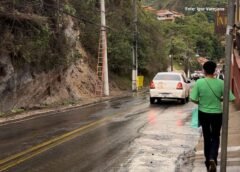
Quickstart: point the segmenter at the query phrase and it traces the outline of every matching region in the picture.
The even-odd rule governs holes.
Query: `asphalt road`
[[[194,105],[190,103],[182,105],[177,102],[166,101],[160,104],[150,105],[148,95],[139,94],[131,97],[127,97],[117,100],[103,102],[64,112],[46,114],[32,119],[28,119],[13,123],[0,125],[0,171],[23,172],[60,172],[117,171],[167,171],[178,171],[184,165],[184,169],[192,169],[192,163],[191,158],[194,154],[193,150],[196,145],[199,138],[199,131],[190,127],[189,123],[190,117],[190,113]]]

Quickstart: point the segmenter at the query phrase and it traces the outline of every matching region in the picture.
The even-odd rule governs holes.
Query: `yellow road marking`
[[[83,131],[91,128],[89,127],[93,127],[99,125],[108,120],[121,114],[125,112],[128,112],[128,110],[127,110],[114,114],[114,116],[110,116],[106,117],[105,118],[86,125],[82,127],[52,139],[35,146],[24,151],[11,156],[4,159],[0,160],[0,172],[1,172],[17,165],[35,156],[52,148],[63,143],[75,138],[81,134],[81,132],[85,132]]]
[[[18,164],[37,155],[58,145],[65,142],[70,140],[78,136],[83,131],[90,128],[102,123],[111,117],[108,117],[94,122],[86,125],[82,127],[67,133],[55,138],[48,141],[42,143],[38,145],[24,151],[16,154],[4,159],[0,160],[0,172],[17,165]]]

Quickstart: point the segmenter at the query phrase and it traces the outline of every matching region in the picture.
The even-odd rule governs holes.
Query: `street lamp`
[[[173,58],[171,54],[169,55],[170,61],[170,71],[173,71]]]
[[[190,59],[189,55],[188,54],[185,58],[186,62],[185,63],[186,67],[185,70],[187,71],[185,71],[188,78],[190,77],[190,61],[189,63]]]
[[[195,57],[199,57],[200,56],[198,52],[198,48],[197,51],[195,55]]]

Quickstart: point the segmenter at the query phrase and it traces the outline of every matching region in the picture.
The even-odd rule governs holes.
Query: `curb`
[[[53,108],[36,110],[24,111],[24,112],[11,115],[4,117],[0,117],[0,126],[7,125],[7,124],[19,122],[23,120],[28,120],[44,116],[51,115],[57,113],[65,112],[80,108],[86,107],[92,105],[94,105],[108,101],[114,101],[122,99],[129,97],[133,97],[135,93],[136,94],[141,94],[146,93],[146,90],[144,89],[140,91],[136,93],[137,92],[128,92],[121,95],[110,97],[105,97],[95,98],[99,100],[89,100],[89,102],[80,104],[80,103],[75,105],[58,107],[53,107]]]

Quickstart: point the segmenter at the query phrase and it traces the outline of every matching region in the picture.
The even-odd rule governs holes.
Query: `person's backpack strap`
[[[210,89],[215,96],[219,101],[222,101],[222,99],[215,94],[215,93],[211,87],[206,79],[204,79]]]

